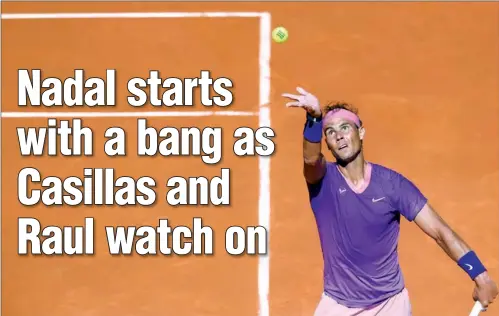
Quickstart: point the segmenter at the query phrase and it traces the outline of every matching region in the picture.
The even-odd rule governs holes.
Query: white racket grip
[[[483,308],[482,304],[478,301],[476,301],[469,316],[478,316],[482,310]]]

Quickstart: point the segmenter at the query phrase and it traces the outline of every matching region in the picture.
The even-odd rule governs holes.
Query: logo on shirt
[[[375,203],[385,199],[385,197],[380,197],[382,198],[376,198],[378,199],[372,198],[372,202]]]
[[[342,194],[343,194],[347,191],[346,188],[341,187],[340,189],[339,187],[339,193]]]

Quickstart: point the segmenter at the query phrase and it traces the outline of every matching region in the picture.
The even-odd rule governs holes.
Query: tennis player
[[[314,316],[347,316],[352,315],[407,316],[412,314],[411,305],[399,264],[397,249],[401,216],[416,224],[442,248],[475,283],[473,299],[480,301],[485,310],[498,295],[498,289],[476,254],[431,207],[427,199],[411,181],[395,171],[385,167],[365,160],[362,146],[365,135],[365,130],[356,110],[349,105],[339,103],[321,108],[317,98],[300,87],[297,94],[286,93],[282,96],[292,99],[286,106],[306,109],[306,120],[303,133],[304,176],[307,184],[311,206],[316,220],[324,261],[324,291],[315,312]],[[337,161],[327,162],[321,151],[322,138]]]

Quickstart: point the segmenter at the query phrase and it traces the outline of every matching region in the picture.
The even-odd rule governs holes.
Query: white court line
[[[115,12],[113,13],[53,13],[31,14],[2,14],[0,19],[7,20],[32,19],[82,19],[105,18],[128,18],[126,19],[135,18],[199,18],[203,17],[214,18],[229,18],[234,17],[243,18],[260,17],[265,13],[253,12],[125,12],[119,13]]]
[[[203,112],[204,114],[197,112],[179,112],[178,116],[206,116],[210,115],[231,116],[250,116],[259,114],[259,126],[270,127],[270,107],[269,109],[271,87],[270,83],[271,29],[271,15],[266,12],[136,12],[123,13],[69,13],[25,14],[0,14],[0,19],[5,20],[38,19],[84,19],[107,18],[224,18],[249,18],[256,17],[260,18],[259,61],[259,92],[260,108],[258,113],[252,112]],[[270,157],[259,157],[259,170],[260,178],[258,211],[259,219],[259,225],[265,227],[270,237]],[[258,273],[259,316],[269,316],[269,302],[268,297],[269,291],[270,257],[269,240],[267,240],[268,255],[259,257]],[[58,114],[62,117],[70,115],[81,117],[96,117],[97,112],[73,113],[50,112],[36,113],[5,112],[0,114],[4,118],[36,117],[53,117]],[[114,116],[118,113],[120,117],[129,116],[175,116],[174,112],[132,112],[118,112]],[[99,113],[99,117],[108,117],[114,113]]]
[[[204,17],[211,18],[251,18],[260,17],[266,13],[254,12],[113,12],[109,13],[46,13],[24,14],[0,14],[2,20],[39,19],[84,19],[107,18],[128,18],[126,19],[135,18],[200,18]]]
[[[258,273],[259,311],[259,316],[268,316],[270,312],[269,309],[269,293],[270,271],[270,210],[271,206],[270,201],[270,157],[265,157],[259,156],[259,163],[260,182],[259,203],[259,225],[265,228],[268,236],[267,243],[268,252],[266,256],[259,256]],[[260,27],[259,68],[259,101],[260,105],[259,126],[263,126],[270,127],[271,123],[270,109],[269,105],[271,92],[270,69],[271,47],[271,17],[269,13],[264,13],[260,19]]]
[[[0,117],[5,118],[64,118],[62,117],[71,118],[71,117],[82,118],[86,117],[89,118],[114,117],[195,117],[218,116],[255,116],[259,115],[259,112],[232,111],[174,111],[170,112],[166,111],[156,112],[143,112],[136,111],[138,112],[4,112],[0,113]]]

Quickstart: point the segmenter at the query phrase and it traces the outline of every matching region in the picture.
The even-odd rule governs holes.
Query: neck
[[[338,162],[338,167],[340,171],[349,181],[355,185],[359,184],[361,185],[365,179],[365,172],[367,164],[363,156],[362,152],[357,155],[355,159],[346,163]]]

